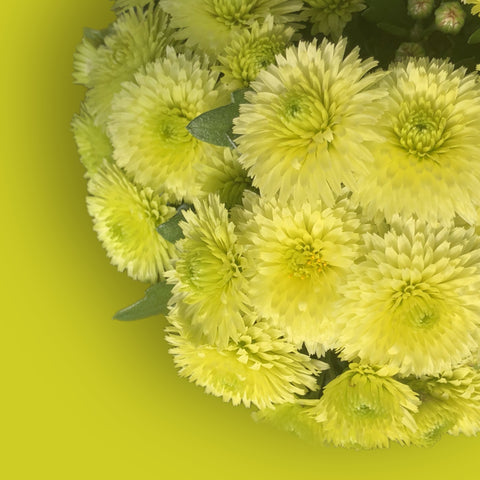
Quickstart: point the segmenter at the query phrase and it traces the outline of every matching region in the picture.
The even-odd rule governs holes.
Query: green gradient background
[[[40,0],[21,2],[3,0],[0,19],[1,51],[1,177],[2,232],[0,236],[2,259],[2,369],[1,448],[0,475],[6,479],[149,478],[252,479],[320,478],[357,479],[478,478],[480,438],[447,437],[432,449],[394,447],[385,451],[361,452],[315,447],[268,426],[255,424],[244,408],[233,408],[176,376],[162,333],[164,324],[158,317],[129,324],[111,321],[111,313],[141,297],[144,288],[110,266],[92,230],[85,206],[86,186],[68,125],[85,92],[71,83],[72,55],[84,27],[103,28],[113,17],[108,0]]]

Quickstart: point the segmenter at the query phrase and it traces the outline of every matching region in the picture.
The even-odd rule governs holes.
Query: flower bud
[[[438,30],[444,33],[454,35],[460,32],[465,22],[466,15],[460,3],[456,1],[442,3],[436,10],[435,13],[435,23]]]
[[[414,42],[403,42],[398,48],[395,54],[395,60],[400,61],[406,58],[411,57],[421,57],[426,56],[426,52],[421,44]]]
[[[427,17],[432,13],[434,5],[434,0],[408,0],[408,4],[407,9],[409,15],[413,18],[417,20],[423,19]]]

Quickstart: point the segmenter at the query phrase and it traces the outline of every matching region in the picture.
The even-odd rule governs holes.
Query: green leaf
[[[178,207],[177,211],[173,217],[172,217],[166,222],[158,226],[157,230],[160,235],[169,242],[174,243],[178,240],[184,237],[181,227],[179,226],[179,222],[184,219],[183,211],[192,208],[191,205],[183,204]]]
[[[376,26],[382,30],[395,36],[403,37],[407,37],[409,34],[408,30],[405,28],[394,25],[387,23],[381,22]]]
[[[187,130],[195,137],[202,141],[220,146],[235,148],[233,129],[233,121],[239,114],[239,107],[240,103],[244,103],[245,99],[244,95],[247,89],[241,89],[232,93],[231,98],[231,103],[227,105],[205,112],[194,119],[187,125]]]
[[[468,44],[475,44],[480,43],[480,29],[479,27],[468,39]]]
[[[118,320],[127,321],[145,318],[155,315],[160,314],[164,315],[168,313],[167,305],[171,296],[172,286],[162,282],[160,282],[148,288],[145,293],[145,297],[130,306],[118,311],[113,318]]]

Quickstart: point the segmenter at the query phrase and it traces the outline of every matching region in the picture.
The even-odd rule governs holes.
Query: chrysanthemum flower
[[[138,9],[131,9],[122,14],[112,25],[109,33],[105,36],[103,45],[99,46],[89,65],[88,86],[93,87],[87,93],[87,102],[89,109],[99,123],[105,124],[111,111],[111,105],[113,97],[121,88],[123,82],[133,80],[135,73],[148,63],[163,56],[166,47],[172,40],[168,17],[161,9],[151,4],[145,11]]]
[[[323,441],[323,434],[322,423],[317,422],[308,412],[309,409],[298,401],[294,403],[288,403],[277,405],[273,408],[265,409],[252,413],[253,418],[257,421],[262,421],[273,425],[282,430],[292,432],[301,438],[305,440],[316,442]]]
[[[463,434],[468,436],[475,435],[480,429],[480,371],[476,368],[468,366],[462,366],[431,378],[426,377],[415,380],[410,383],[411,387],[423,397],[434,399],[438,406],[444,410],[444,417],[447,419],[453,419],[453,424],[447,432],[453,435]]]
[[[221,202],[228,208],[241,203],[243,192],[251,187],[251,180],[238,160],[238,153],[236,149],[225,148],[219,155],[212,155],[209,159],[209,163],[203,165],[199,172],[198,178],[203,192],[207,194],[218,194]]]
[[[149,282],[156,282],[163,276],[163,272],[171,266],[171,259],[175,254],[175,246],[167,241],[156,231],[156,227],[167,220],[175,214],[175,209],[166,205],[166,199],[157,195],[149,188],[140,188],[130,182],[122,171],[115,165],[106,163],[91,178],[88,184],[88,190],[91,195],[87,199],[88,210],[93,219],[95,230],[113,264],[121,271],[126,270],[129,276],[137,280]]]
[[[416,389],[413,384],[408,385],[418,394],[421,401],[418,411],[412,415],[417,426],[415,431],[411,433],[410,440],[414,445],[428,447],[434,445],[446,433],[453,427],[456,421],[456,415],[445,407],[445,399],[437,398],[427,393],[424,388]]]
[[[326,35],[330,35],[334,39],[338,39],[342,33],[345,26],[352,18],[352,14],[363,10],[366,6],[364,0],[305,0],[305,4],[309,6],[304,10],[308,13],[312,27],[312,35],[316,35],[319,33]]]
[[[307,390],[316,388],[315,374],[318,372],[317,363],[308,356],[298,352],[293,345],[285,340],[281,331],[274,328],[266,321],[246,319],[246,326],[236,342],[232,340],[223,349],[206,343],[192,341],[181,320],[170,314],[169,319],[172,324],[167,330],[167,341],[173,346],[170,350],[180,374],[200,386],[205,387],[206,392],[222,398],[226,402],[230,401],[235,405],[242,403],[247,407],[253,404],[260,408],[270,408],[276,404],[293,402],[296,395],[304,394]]]
[[[339,344],[344,346],[342,356],[346,359],[361,358],[363,362],[390,365],[397,368],[402,375],[433,375],[448,369],[469,357],[478,348],[477,339],[480,321],[480,240],[473,228],[435,227],[422,221],[412,219],[404,220],[397,216],[393,220],[390,231],[383,237],[366,234],[367,252],[364,261],[352,267],[350,276],[342,290],[344,297],[338,308],[338,325],[344,325]]]
[[[142,8],[148,4],[152,0],[114,0],[114,5],[112,6],[112,10],[119,12],[135,7],[137,7]]]
[[[75,115],[72,121],[72,128],[80,157],[80,159],[87,171],[87,175],[93,175],[103,164],[104,160],[111,161],[113,152],[111,143],[103,127],[95,124],[93,116],[89,113],[87,108],[83,105],[79,114]]]
[[[294,32],[293,28],[282,25],[275,25],[272,15],[268,15],[263,23],[254,22],[250,28],[241,30],[232,35],[232,40],[218,57],[220,65],[217,69],[223,73],[222,82],[231,90],[247,87],[251,81],[255,79],[259,71],[275,61],[275,55],[284,52]]]
[[[377,367],[355,364],[351,364],[349,369],[334,379],[325,387],[323,395],[315,406],[311,408],[310,413],[317,421],[322,423],[323,432],[326,440],[338,446],[368,448],[376,448],[387,447],[390,441],[397,441],[401,443],[408,443],[411,431],[415,431],[416,425],[411,413],[416,412],[420,402],[412,389],[406,385],[392,378],[396,371],[385,367]]]
[[[337,297],[337,288],[358,255],[360,241],[358,216],[349,207],[348,200],[344,198],[331,208],[325,207],[320,201],[307,203],[297,206],[291,203],[282,203],[276,200],[266,200],[253,194],[245,196],[246,214],[247,221],[243,228],[242,242],[246,244],[246,257],[250,265],[245,273],[249,281],[249,298],[260,315],[270,319],[287,333],[287,338],[299,346],[304,342],[311,353],[317,351],[320,344],[329,343],[329,322],[326,317],[332,304]]]
[[[187,131],[186,127],[191,120],[206,111],[228,103],[228,96],[226,91],[216,88],[218,73],[209,71],[207,60],[192,53],[176,54],[173,48],[168,47],[164,59],[148,65],[144,73],[135,75],[135,82],[127,82],[114,100],[108,130],[114,146],[114,157],[119,165],[132,175],[137,183],[158,190],[167,192],[179,202],[183,199],[190,202],[201,193],[201,186],[198,180],[198,170],[204,164],[209,163],[209,157],[216,155],[223,149],[198,140]]]
[[[102,61],[98,50],[100,46],[104,44],[104,38],[111,31],[107,29],[99,31],[100,30],[87,29],[80,43],[77,47],[74,55],[73,64],[73,76],[75,83],[83,85],[89,88],[93,86],[92,72],[97,68],[98,63]]]
[[[184,317],[190,321],[193,329],[200,330],[210,343],[225,347],[230,339],[237,340],[243,326],[242,312],[247,304],[245,279],[242,272],[244,263],[241,247],[237,243],[237,239],[234,229],[234,224],[229,221],[228,212],[216,195],[210,195],[206,200],[194,202],[195,212],[190,210],[183,213],[186,222],[181,222],[184,238],[177,242],[178,256],[174,270],[166,274],[173,286],[172,304],[182,303]]]
[[[270,14],[274,17],[275,23],[282,24],[298,21],[302,18],[298,13],[302,7],[302,1],[298,0],[185,0],[181,2],[177,0],[160,0],[161,7],[172,16],[172,25],[180,30],[175,35],[180,40],[186,40],[187,47],[197,47],[210,54],[215,54],[222,50],[224,46],[230,43],[235,33],[251,25],[257,20],[263,20]]]
[[[480,203],[480,89],[475,73],[467,74],[464,68],[455,69],[453,64],[440,60],[430,60],[424,58],[411,60],[395,65],[382,84],[389,92],[383,103],[384,114],[377,127],[387,140],[383,143],[370,145],[375,159],[368,172],[359,182],[358,198],[363,206],[372,213],[381,209],[389,220],[397,212],[407,217],[413,214],[430,221],[448,222],[457,213],[470,223],[474,221],[474,205]]]
[[[259,188],[263,196],[272,197],[278,192],[282,201],[294,196],[300,201],[320,198],[329,205],[333,204],[336,195],[340,194],[342,182],[351,189],[355,184],[355,175],[364,170],[366,164],[372,160],[370,153],[363,143],[368,140],[380,140],[373,125],[378,115],[376,100],[383,96],[383,90],[376,88],[377,80],[385,74],[379,72],[366,75],[377,63],[371,59],[361,62],[356,48],[344,59],[347,41],[343,39],[337,45],[324,41],[318,48],[315,42],[309,43],[300,42],[299,46],[287,48],[285,56],[276,56],[277,65],[271,65],[260,72],[256,80],[251,83],[254,92],[247,92],[246,97],[249,103],[240,105],[240,115],[235,122],[234,132],[241,135],[237,140],[241,154],[240,161],[248,170],[253,179],[253,184]]]
[[[462,3],[472,5],[474,6],[471,9],[471,13],[474,14],[478,14],[480,17],[480,0],[462,0]]]

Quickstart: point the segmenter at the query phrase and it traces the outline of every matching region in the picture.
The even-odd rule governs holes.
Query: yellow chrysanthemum
[[[480,17],[480,0],[462,0],[462,3],[466,4],[473,5],[471,9],[471,13],[475,15],[476,14],[478,14]]]
[[[115,12],[119,13],[125,10],[135,7],[142,8],[152,1],[154,0],[114,0],[114,5],[112,6],[112,10],[117,11]]]
[[[126,270],[129,276],[137,280],[155,283],[163,276],[163,272],[171,266],[171,260],[175,254],[175,246],[167,241],[157,232],[156,227],[167,220],[175,214],[175,209],[167,206],[165,198],[155,195],[151,189],[138,187],[128,180],[124,173],[115,165],[106,163],[103,167],[93,174],[88,184],[88,190],[91,195],[87,199],[88,210],[93,219],[95,230],[113,264],[121,271]]]
[[[89,68],[90,69],[88,86],[92,87],[87,93],[87,102],[90,112],[95,116],[98,123],[105,124],[111,111],[111,105],[114,95],[121,89],[123,82],[134,80],[134,74],[148,63],[162,57],[166,47],[172,40],[168,16],[158,7],[151,4],[145,11],[138,9],[131,9],[122,14],[112,25],[109,33],[105,36],[103,45],[99,46]]]
[[[474,205],[480,203],[480,89],[475,73],[467,74],[464,68],[455,69],[454,65],[445,61],[422,59],[409,60],[395,65],[382,84],[389,92],[383,103],[384,114],[377,127],[387,141],[370,145],[375,161],[369,167],[369,172],[359,180],[358,198],[363,206],[372,213],[381,209],[389,220],[397,212],[407,217],[413,214],[430,221],[448,222],[457,213],[470,223],[474,221]]]
[[[246,214],[247,221],[243,228],[242,242],[246,244],[246,255],[249,265],[245,273],[249,281],[249,298],[260,315],[270,319],[287,333],[287,338],[299,346],[304,342],[310,352],[321,351],[319,345],[330,341],[329,322],[326,318],[333,303],[337,298],[337,288],[352,265],[358,254],[360,241],[358,216],[349,209],[348,199],[344,198],[331,208],[325,207],[320,201],[307,203],[299,206],[274,200],[266,200],[253,194],[245,196]]]
[[[202,191],[208,194],[218,194],[221,202],[225,204],[227,209],[241,203],[243,192],[251,187],[251,180],[238,160],[238,153],[235,149],[225,148],[219,157],[214,155],[209,158],[210,162],[202,166],[198,176]]]
[[[95,120],[86,107],[82,104],[81,112],[73,117],[72,124],[72,128],[80,157],[81,161],[87,170],[87,175],[93,175],[103,164],[104,160],[110,161],[112,159],[113,149],[110,141],[103,127],[95,124]]]
[[[92,72],[93,72],[98,68],[98,64],[102,62],[101,55],[99,52],[99,47],[104,44],[104,39],[106,35],[110,33],[110,29],[101,30],[101,31],[86,28],[84,36],[76,49],[73,60],[73,76],[75,83],[83,85],[89,88],[93,86]]]
[[[366,6],[364,0],[304,0],[308,7],[304,9],[308,13],[312,27],[312,35],[316,35],[319,33],[326,35],[330,35],[334,39],[338,39],[342,33],[345,26],[352,18],[352,14],[363,10]]]
[[[447,419],[453,419],[453,424],[447,432],[453,435],[463,434],[468,436],[475,435],[480,429],[480,371],[476,368],[468,366],[461,366],[432,378],[425,377],[415,380],[410,383],[411,387],[421,395],[435,400],[439,408],[444,409],[444,417]]]
[[[318,371],[316,362],[306,355],[299,353],[294,346],[285,340],[281,331],[274,328],[266,321],[247,319],[244,330],[236,341],[231,340],[225,348],[216,347],[209,344],[192,341],[181,322],[174,314],[170,314],[169,319],[172,324],[167,330],[167,341],[173,346],[170,350],[180,374],[196,384],[205,388],[206,392],[222,398],[226,402],[230,401],[235,405],[242,403],[247,407],[253,404],[260,408],[271,408],[274,404],[289,403],[295,401],[295,395],[301,395],[309,389],[316,389],[315,375]]]
[[[190,210],[183,213],[186,221],[181,223],[184,238],[177,242],[178,256],[174,270],[167,273],[169,283],[174,284],[172,304],[182,303],[183,307],[182,315],[190,322],[192,328],[201,331],[209,343],[225,347],[230,339],[237,340],[243,326],[242,312],[247,302],[245,294],[246,286],[242,271],[244,263],[241,247],[237,243],[237,239],[234,229],[234,224],[229,221],[228,212],[217,196],[211,195],[204,201],[194,202],[195,212]]]
[[[246,87],[257,77],[259,71],[275,61],[275,55],[284,52],[294,32],[293,28],[282,25],[275,25],[272,15],[268,15],[263,23],[255,22],[247,29],[242,29],[234,34],[230,43],[217,58],[221,65],[216,68],[223,73],[222,81],[230,91]]]
[[[416,427],[412,414],[417,411],[419,403],[417,396],[411,388],[393,378],[395,371],[385,367],[377,367],[355,364],[350,364],[350,369],[338,376],[327,385],[320,400],[310,409],[310,413],[318,422],[322,423],[323,434],[326,440],[338,446],[362,448],[376,448],[387,447],[390,441],[397,441],[401,443],[409,443],[410,432],[415,431]]]
[[[188,47],[201,48],[205,53],[216,54],[229,44],[236,33],[251,25],[256,21],[265,19],[269,14],[274,17],[275,23],[282,24],[298,21],[302,18],[298,13],[302,6],[302,1],[298,0],[185,0],[181,2],[177,0],[160,0],[161,7],[172,16],[172,25],[179,29],[175,37],[181,40],[185,40]]]
[[[304,440],[315,442],[321,442],[324,440],[323,435],[322,423],[316,421],[308,412],[308,408],[302,405],[300,400],[295,403],[289,403],[278,405],[273,408],[260,410],[251,414],[256,421],[262,421],[273,425],[282,430],[292,432]]]
[[[364,170],[366,164],[372,160],[370,153],[363,143],[368,140],[381,140],[373,126],[379,113],[375,101],[383,96],[383,90],[376,88],[377,80],[385,74],[378,72],[366,75],[377,63],[372,60],[360,61],[357,48],[344,58],[347,41],[343,39],[337,45],[324,41],[318,48],[316,42],[308,43],[300,42],[299,47],[288,47],[285,56],[277,55],[277,65],[271,65],[260,72],[256,80],[251,83],[254,92],[247,92],[246,97],[249,103],[240,105],[240,115],[235,122],[234,132],[241,135],[237,140],[241,154],[240,161],[248,170],[253,179],[253,184],[259,188],[263,196],[272,197],[278,192],[282,201],[294,196],[300,201],[321,199],[329,205],[333,204],[336,195],[340,193],[342,183],[351,188],[355,185],[356,174]]]
[[[480,240],[473,228],[436,227],[415,219],[403,220],[398,216],[393,219],[390,231],[382,236],[365,234],[367,253],[364,261],[352,267],[351,274],[342,291],[344,298],[338,308],[338,324],[344,325],[339,344],[344,346],[343,358],[354,359],[358,356],[366,363],[385,364],[397,367],[402,375],[432,375],[448,369],[470,357],[478,347],[476,340],[480,323]]]
[[[206,111],[228,103],[228,95],[224,90],[216,88],[218,74],[209,70],[207,60],[192,53],[176,54],[173,48],[168,47],[165,58],[147,66],[144,73],[135,75],[135,82],[124,83],[123,88],[114,100],[108,130],[115,150],[114,157],[118,164],[131,174],[137,183],[158,190],[167,192],[180,203],[183,199],[190,202],[201,193],[201,186],[198,179],[198,169],[209,162],[209,158],[218,154],[223,149],[198,140],[187,131],[186,127],[191,120]]]
[[[445,400],[433,396],[427,393],[424,388],[415,389],[415,385],[410,384],[411,388],[418,393],[422,403],[419,407],[418,412],[414,413],[413,417],[417,426],[416,430],[411,433],[410,439],[413,444],[420,446],[428,447],[434,445],[446,433],[455,425],[456,417],[452,412],[445,408]]]

